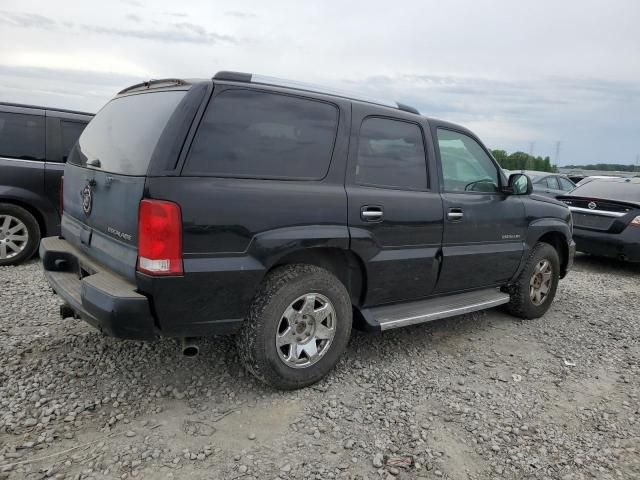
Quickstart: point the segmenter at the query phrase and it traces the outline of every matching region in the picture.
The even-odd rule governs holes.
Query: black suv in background
[[[18,104],[0,103],[0,266],[17,264],[30,258],[37,250],[41,237],[59,234],[60,214],[59,209],[60,181],[68,153],[93,115],[87,113]]]
[[[298,388],[320,380],[337,362],[349,339],[352,326],[381,331],[502,305],[519,318],[543,316],[552,303],[558,283],[572,264],[571,214],[565,205],[553,199],[533,196],[529,177],[514,173],[508,179],[480,141],[464,127],[424,117],[411,107],[394,103],[383,103],[243,73],[221,72],[208,81],[157,80],[125,88],[96,115],[75,146],[65,169],[62,236],[43,239],[40,250],[46,278],[65,302],[61,315],[80,317],[109,335],[133,339],[152,339],[159,336],[183,338],[184,353],[195,354],[198,347],[190,337],[234,333],[244,365],[261,380],[280,388]]]

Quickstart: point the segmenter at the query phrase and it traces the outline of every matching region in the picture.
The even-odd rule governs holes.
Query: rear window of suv
[[[185,95],[187,91],[162,91],[157,92],[131,95],[115,98],[102,108],[87,126],[69,156],[69,163],[84,166],[91,160],[100,160],[99,170],[126,175],[142,175],[146,174],[153,152],[163,131],[177,107]]]
[[[212,100],[199,127],[182,175],[196,175],[247,178],[264,178],[317,180],[325,177],[331,160],[338,125],[338,109],[332,104],[299,97],[244,89],[231,89],[221,93]]]

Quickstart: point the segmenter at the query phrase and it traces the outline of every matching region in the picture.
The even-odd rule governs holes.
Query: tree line
[[[580,169],[589,170],[612,171],[635,172],[640,172],[640,166],[631,164],[610,164],[598,163],[600,164],[578,165],[567,165],[566,168]]]
[[[491,150],[494,157],[503,168],[509,170],[531,170],[549,172],[556,172],[557,168],[556,165],[552,165],[549,156],[544,157],[538,156],[533,156],[519,151],[509,154],[504,150]]]

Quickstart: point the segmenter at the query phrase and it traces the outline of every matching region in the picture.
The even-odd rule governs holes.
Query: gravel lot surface
[[[398,330],[380,335],[355,333],[343,361],[324,382],[302,391],[281,393],[263,386],[244,373],[229,338],[205,340],[198,358],[182,358],[175,340],[151,343],[125,342],[103,336],[81,321],[58,320],[58,300],[47,287],[37,260],[19,267],[0,267],[0,479],[83,478],[209,479],[332,478],[358,479],[419,478],[480,479],[506,478],[615,479],[640,478],[640,267],[580,256],[572,273],[561,283],[554,306],[543,319],[522,322],[496,310]]]

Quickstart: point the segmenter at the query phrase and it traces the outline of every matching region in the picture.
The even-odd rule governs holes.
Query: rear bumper
[[[615,234],[593,231],[574,227],[574,232],[573,237],[577,245],[577,250],[582,252],[589,253],[594,255],[620,259],[633,262],[640,262],[640,228],[633,226],[629,226],[620,233]]]
[[[54,290],[71,308],[81,318],[106,334],[125,339],[148,340],[155,338],[160,335],[153,317],[148,299],[136,291],[136,286],[118,275],[96,264],[84,254],[64,240],[56,237],[42,239],[39,252],[47,281]]]

